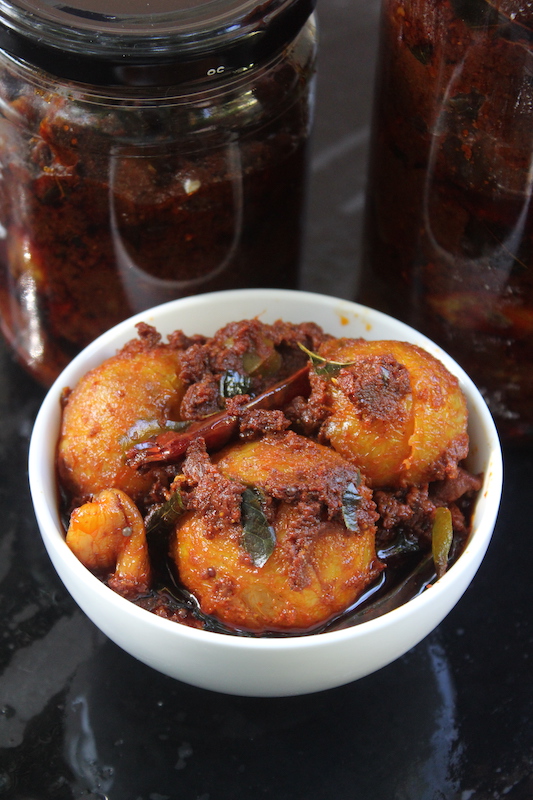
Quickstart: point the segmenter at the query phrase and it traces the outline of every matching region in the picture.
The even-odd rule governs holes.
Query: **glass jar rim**
[[[254,0],[118,0],[71,0],[69,5],[57,0],[0,0],[0,48],[14,57],[58,77],[82,83],[111,86],[167,86],[221,79],[245,71],[275,55],[295,38],[314,10],[316,0],[268,0],[260,5]]]

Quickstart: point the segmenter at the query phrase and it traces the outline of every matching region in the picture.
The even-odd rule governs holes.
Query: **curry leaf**
[[[219,386],[219,390],[221,397],[228,398],[240,395],[249,394],[252,387],[252,380],[250,376],[233,369],[228,369],[221,375]]]
[[[339,373],[341,369],[353,366],[355,362],[340,362],[329,360],[322,356],[309,350],[303,345],[303,344],[297,343],[301,350],[307,354],[313,366],[315,373],[320,376],[328,377],[334,377]]]
[[[418,61],[425,66],[426,65],[430,64],[432,58],[433,52],[433,46],[431,42],[421,42],[410,47],[411,52]]]
[[[146,533],[150,534],[159,529],[168,529],[174,525],[185,510],[181,492],[177,489],[166,502],[150,511],[145,520]]]
[[[191,421],[181,421],[167,420],[163,423],[155,419],[150,420],[138,420],[127,432],[121,439],[120,442],[123,449],[127,450],[137,443],[146,441],[157,435],[168,432],[181,432],[186,430],[191,425]]]
[[[359,526],[357,516],[357,510],[362,497],[358,489],[360,478],[356,482],[349,482],[344,491],[342,497],[342,515],[347,529],[353,531],[357,531]]]
[[[395,540],[386,547],[378,550],[378,558],[385,563],[401,558],[419,553],[421,549],[419,542],[408,537],[403,530],[400,530]]]
[[[274,529],[270,526],[262,507],[262,493],[256,488],[247,487],[243,492],[241,508],[241,514],[243,529],[242,544],[256,567],[263,567],[273,552],[276,543]]]

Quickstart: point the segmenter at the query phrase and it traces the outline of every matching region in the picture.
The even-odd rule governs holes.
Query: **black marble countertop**
[[[280,699],[251,699],[221,695],[187,686],[155,672],[126,655],[100,633],[71,600],[53,570],[38,533],[28,492],[26,458],[33,420],[44,394],[0,346],[0,620],[0,797],[21,800],[463,800],[531,800],[533,796],[533,528],[527,502],[533,483],[533,450],[505,451],[505,490],[500,516],[490,549],[474,581],[452,613],[427,639],[393,664],[354,684],[314,695]],[[376,0],[322,0],[319,10],[322,38],[306,254],[302,287],[350,298],[356,279],[379,5]]]

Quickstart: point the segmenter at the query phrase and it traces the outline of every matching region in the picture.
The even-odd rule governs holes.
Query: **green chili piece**
[[[453,532],[452,517],[450,509],[445,507],[438,507],[435,512],[432,530],[432,553],[436,571],[437,578],[442,577],[447,569],[448,559],[453,539]]]

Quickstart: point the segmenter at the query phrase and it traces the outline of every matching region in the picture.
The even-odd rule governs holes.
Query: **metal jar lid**
[[[314,9],[315,0],[268,0],[260,4],[255,0],[68,0],[64,3],[59,0],[0,0],[0,47],[11,55],[58,77],[89,84],[113,86],[167,86],[213,79],[241,72],[275,55],[296,36]]]

